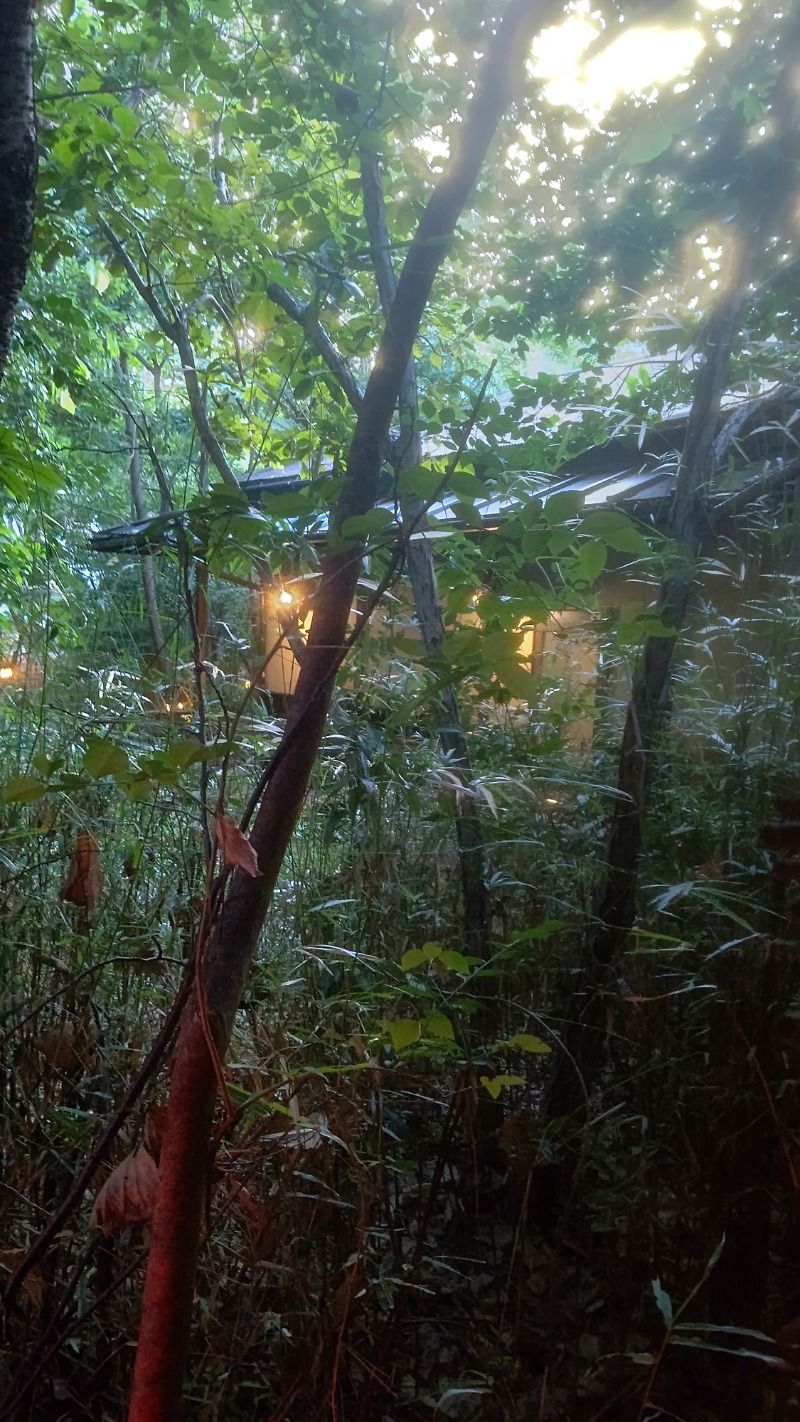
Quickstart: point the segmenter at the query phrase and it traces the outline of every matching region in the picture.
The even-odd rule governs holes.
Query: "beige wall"
[[[587,711],[568,720],[564,734],[580,749],[591,745],[595,723],[595,697],[600,681],[607,700],[627,700],[630,670],[622,662],[614,667],[612,680],[604,682],[600,661],[601,641],[597,624],[598,617],[612,616],[635,604],[650,607],[658,592],[657,584],[628,577],[621,573],[607,573],[598,592],[598,611],[566,610],[551,615],[545,623],[527,631],[519,651],[531,670],[555,684],[549,696],[550,705],[582,699]],[[720,611],[732,618],[740,611],[744,592],[730,577],[706,577],[700,588],[700,608],[692,620],[697,629]],[[282,697],[294,692],[299,668],[290,648],[283,643],[267,667],[263,681],[269,691]],[[374,619],[369,635],[376,638],[397,631],[416,641],[420,630],[407,622],[403,602],[397,602],[398,621],[390,614],[384,619]],[[280,623],[268,601],[268,595],[261,595],[259,645],[270,649],[278,639]],[[733,690],[738,672],[734,639],[733,650],[727,657],[714,653],[715,672]]]

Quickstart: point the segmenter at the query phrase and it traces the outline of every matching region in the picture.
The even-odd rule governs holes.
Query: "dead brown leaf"
[[[43,1056],[48,1066],[72,1075],[87,1068],[91,1058],[94,1045],[91,1034],[78,1022],[68,1020],[55,1027],[49,1027],[36,1040],[36,1048]]]
[[[161,1146],[165,1129],[168,1109],[165,1104],[151,1106],[145,1117],[143,1135],[145,1147],[158,1165],[160,1158]]]
[[[261,873],[259,869],[255,850],[234,821],[228,816],[219,813],[215,814],[215,832],[223,862],[228,867],[236,866],[253,877],[260,877]]]
[[[79,829],[76,834],[75,846],[66,875],[59,892],[60,898],[83,908],[91,908],[98,902],[102,894],[104,883],[104,877],[100,862],[100,853],[98,843],[87,829]]]
[[[124,1158],[107,1179],[96,1197],[92,1214],[92,1223],[111,1236],[137,1222],[147,1221],[152,1217],[158,1178],[158,1169],[153,1158],[146,1149],[141,1148]]]
[[[45,1285],[44,1278],[39,1266],[34,1266],[27,1274],[22,1282],[22,1291],[31,1301],[36,1309],[40,1309],[44,1301]],[[0,1269],[7,1270],[9,1274],[13,1274],[26,1256],[27,1251],[20,1248],[0,1250]]]

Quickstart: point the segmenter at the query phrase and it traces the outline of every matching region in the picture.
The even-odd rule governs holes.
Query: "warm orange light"
[[[282,589],[279,595],[279,602],[285,606],[291,606],[294,600],[293,595],[288,589]]]
[[[5,665],[0,667],[0,680],[7,681],[12,680],[15,674],[13,666]]]

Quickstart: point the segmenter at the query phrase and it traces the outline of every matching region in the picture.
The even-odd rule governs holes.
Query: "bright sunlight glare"
[[[534,74],[546,81],[545,93],[550,103],[579,110],[594,124],[598,124],[619,96],[645,93],[655,85],[662,85],[689,71],[706,44],[704,36],[694,27],[669,28],[655,25],[629,28],[584,61],[582,56],[600,37],[600,29],[584,16],[572,15],[562,25],[545,30],[533,45]]]

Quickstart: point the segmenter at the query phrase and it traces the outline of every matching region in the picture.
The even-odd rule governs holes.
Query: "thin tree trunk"
[[[662,583],[656,611],[671,635],[648,637],[635,674],[626,717],[618,769],[618,786],[625,798],[615,802],[607,845],[606,872],[592,945],[594,957],[583,977],[585,1004],[571,1030],[565,1034],[566,1051],[559,1054],[546,1096],[545,1111],[551,1117],[570,1117],[586,1108],[585,1082],[593,1086],[605,1043],[606,989],[622,954],[635,918],[639,869],[645,838],[648,789],[655,769],[658,741],[667,717],[676,643],[686,621],[702,540],[716,526],[704,495],[726,453],[726,439],[714,446],[732,350],[748,298],[750,279],[766,224],[779,231],[796,198],[791,152],[784,149],[784,138],[797,129],[800,101],[794,61],[786,62],[774,86],[771,106],[775,124],[771,140],[773,152],[785,166],[785,198],[750,228],[742,220],[730,226],[726,284],[712,309],[699,345],[701,357],[667,532],[680,548],[682,565]],[[796,38],[800,24],[800,16],[793,18],[792,39]],[[732,513],[738,499],[734,494],[727,507]]]
[[[0,7],[0,193],[0,381],[4,375],[10,349],[15,309],[25,282],[33,235],[37,157],[32,68],[34,0],[4,0]]]
[[[214,656],[215,650],[210,630],[210,588],[208,564],[197,561],[195,565],[194,595],[195,603],[195,615],[199,644],[199,660],[204,663]],[[198,466],[198,488],[201,495],[208,492],[208,471],[209,457],[205,446],[201,445]]]
[[[166,676],[168,670],[165,649],[165,641],[158,603],[153,556],[149,553],[143,553],[140,558],[143,594],[153,647],[153,664],[162,676]],[[141,461],[137,427],[130,409],[125,407],[123,413],[129,452],[129,463],[128,468],[134,517],[140,521],[146,520],[147,514],[141,476]],[[128,365],[126,353],[121,352],[118,363],[118,369],[121,382],[128,388]]]
[[[467,796],[452,796],[460,867],[465,945],[470,953],[481,958],[486,956],[488,916],[485,851],[476,804]],[[396,295],[397,281],[392,261],[390,237],[386,220],[382,179],[376,153],[367,145],[361,152],[362,186],[365,218],[371,242],[373,267],[384,314],[387,318]],[[440,652],[446,635],[432,552],[426,539],[409,539],[406,548],[406,563],[415,608],[427,656],[433,660]],[[398,397],[400,434],[392,452],[396,474],[421,463],[422,453],[418,413],[418,384],[413,353],[402,376]],[[455,689],[451,684],[441,688],[440,697],[444,718],[439,730],[440,743],[450,763],[471,777],[471,760]],[[400,507],[404,529],[424,530],[424,504],[400,492]]]
[[[704,496],[714,474],[713,450],[733,347],[747,293],[746,258],[741,251],[732,256],[728,285],[710,314],[703,344],[703,362],[697,374],[674,499],[666,533],[679,546],[681,562],[677,570],[662,582],[656,612],[667,630],[666,635],[648,636],[635,674],[624,727],[616,785],[624,797],[615,800],[608,842],[606,879],[598,911],[599,927],[594,946],[596,959],[608,965],[624,943],[635,917],[638,865],[643,846],[648,784],[655,746],[668,710],[672,667],[677,639],[684,626],[691,592],[695,582],[702,539],[710,524]]]
[[[200,1227],[209,1176],[210,1136],[216,1097],[216,1076],[197,993],[203,992],[205,1016],[220,1057],[226,1052],[249,968],[284,857],[297,822],[326,721],[334,679],[344,651],[348,619],[361,564],[361,550],[352,548],[330,554],[326,559],[295,696],[250,837],[258,857],[259,877],[235,870],[203,958],[201,945],[197,989],[184,1015],[175,1057],[143,1300],[141,1331],[134,1371],[129,1422],[172,1422],[178,1414],[190,1339],[193,1296]],[[348,477],[334,521],[339,530],[347,518],[364,514],[375,502],[378,477],[402,380],[434,281],[501,116],[513,96],[533,34],[559,7],[551,0],[536,8],[529,0],[512,0],[490,43],[479,80],[454,143],[452,159],[428,203],[407,256],[392,309],[369,381],[348,456]]]
[[[587,964],[582,985],[588,995],[577,1020],[564,1035],[564,1051],[558,1054],[545,1096],[544,1112],[550,1119],[576,1117],[587,1109],[586,1084],[594,1086],[605,1043],[606,987],[609,976],[623,950],[636,913],[639,862],[644,845],[648,790],[654,768],[657,743],[667,715],[676,642],[686,620],[702,539],[710,524],[705,495],[714,473],[714,444],[731,355],[747,293],[748,254],[741,250],[733,253],[728,284],[708,318],[698,371],[667,533],[678,544],[680,564],[662,584],[655,612],[672,635],[648,636],[636,670],[626,716],[618,768],[618,787],[623,796],[615,801],[607,844],[606,871],[592,944],[593,956]]]

